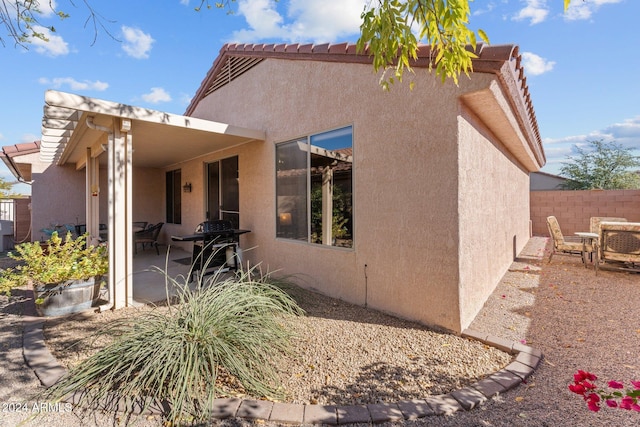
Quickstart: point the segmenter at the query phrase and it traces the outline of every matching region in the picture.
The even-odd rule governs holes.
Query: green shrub
[[[99,409],[105,399],[115,405],[123,405],[129,413],[137,406],[147,409],[153,402],[168,402],[165,415],[170,422],[199,421],[207,419],[214,398],[224,395],[215,383],[221,369],[236,377],[246,391],[255,395],[276,398],[283,393],[276,380],[274,358],[288,349],[290,334],[282,325],[281,315],[301,315],[302,311],[290,297],[276,286],[269,284],[269,277],[264,275],[254,280],[252,271],[238,272],[235,277],[222,281],[218,275],[214,280],[191,291],[187,286],[165,276],[167,281],[179,287],[177,299],[166,310],[154,309],[123,323],[107,326],[121,328],[121,334],[110,344],[74,368],[57,384],[45,391],[43,398],[58,402],[71,392],[86,390],[82,398],[84,404],[93,409]]]
[[[9,257],[21,263],[15,267],[7,269],[0,275],[0,291],[8,295],[12,288],[32,284],[56,284],[76,280],[83,280],[102,275],[108,273],[108,260],[106,247],[86,245],[87,234],[80,236],[75,239],[68,232],[64,240],[55,231],[45,243],[36,242],[24,243],[17,246],[14,252],[9,253]]]

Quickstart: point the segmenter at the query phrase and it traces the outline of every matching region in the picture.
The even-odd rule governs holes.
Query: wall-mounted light
[[[183,185],[183,192],[186,193],[190,193],[192,191],[192,187],[191,183],[187,182]]]

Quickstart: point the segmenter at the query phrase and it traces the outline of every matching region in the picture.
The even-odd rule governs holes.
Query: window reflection
[[[308,241],[312,243],[345,247],[353,247],[352,161],[352,127],[345,127],[305,138],[280,144],[276,147],[277,159],[277,236]]]

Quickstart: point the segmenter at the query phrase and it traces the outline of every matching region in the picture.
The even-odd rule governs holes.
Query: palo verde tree
[[[468,46],[475,47],[477,40],[490,41],[483,30],[474,31],[469,28],[470,0],[369,0],[362,13],[361,36],[356,44],[361,52],[368,46],[367,53],[372,56],[375,71],[384,70],[380,83],[386,88],[395,81],[401,81],[404,71],[411,71],[411,61],[417,57],[419,43],[429,44],[432,54],[429,70],[435,68],[436,74],[444,80],[450,78],[457,83],[460,74],[472,72],[472,60],[476,55]],[[47,34],[56,32],[55,26],[43,26],[40,22],[41,18],[54,14],[62,20],[69,18],[68,7],[81,3],[88,14],[85,25],[91,25],[94,30],[94,41],[100,27],[112,37],[105,23],[109,22],[91,7],[91,0],[63,0],[59,10],[54,0],[0,0],[0,28],[5,27],[6,35],[0,34],[0,41],[4,46],[5,38],[13,39],[16,44],[25,48],[35,39],[47,40]],[[196,10],[218,8],[232,12],[232,5],[236,0],[213,1],[201,0]],[[572,0],[563,0],[565,12]]]
[[[592,140],[588,148],[582,148],[576,145],[577,156],[568,156],[568,162],[564,162],[560,173],[569,179],[564,187],[571,190],[609,189],[640,189],[640,175],[637,169],[640,165],[640,157],[633,155],[630,148],[624,148],[619,144],[613,142],[605,143],[601,140]]]

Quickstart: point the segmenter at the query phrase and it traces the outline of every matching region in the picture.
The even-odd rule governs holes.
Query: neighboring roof
[[[482,93],[478,96],[471,95],[462,98],[466,104],[486,122],[496,110],[502,100],[506,97],[513,110],[520,129],[514,132],[503,131],[513,118],[509,117],[502,118],[494,130],[498,135],[530,171],[538,170],[546,162],[537,121],[518,48],[514,45],[488,45],[479,43],[474,51],[478,57],[472,60],[474,73],[488,73],[495,74],[502,86],[505,95]],[[339,44],[227,44],[222,47],[219,54],[200,86],[187,109],[185,115],[191,115],[200,101],[214,91],[227,84],[264,60],[270,58],[278,59],[371,64],[372,60],[367,51],[358,54],[354,43],[341,43]],[[428,68],[431,58],[431,48],[427,45],[420,45],[418,51],[418,60],[410,62],[413,68]],[[516,142],[522,135],[527,141],[527,147],[518,147]],[[496,102],[488,101],[488,97],[494,97]]]
[[[100,137],[107,131],[113,132],[116,125],[127,122],[135,149],[135,162],[138,166],[149,167],[166,167],[211,152],[252,141],[266,139],[263,131],[239,127],[217,122],[172,114],[134,106],[57,91],[49,90],[45,93],[45,101],[40,156],[43,161],[62,163],[75,163],[77,167],[81,167],[86,159],[86,147],[102,147]]]
[[[564,177],[540,171],[530,173],[530,191],[537,191],[562,190],[569,179]]]
[[[540,175],[541,176],[545,176],[550,178],[554,178],[560,180],[566,181],[569,179],[567,178],[562,176],[549,173],[541,171],[536,171],[538,172],[532,172],[532,174]]]
[[[26,155],[40,152],[40,141],[31,142],[18,144],[2,147],[2,152],[0,153],[0,157],[11,172],[18,180],[27,181],[31,181],[31,165],[26,163],[20,163],[14,158]]]

